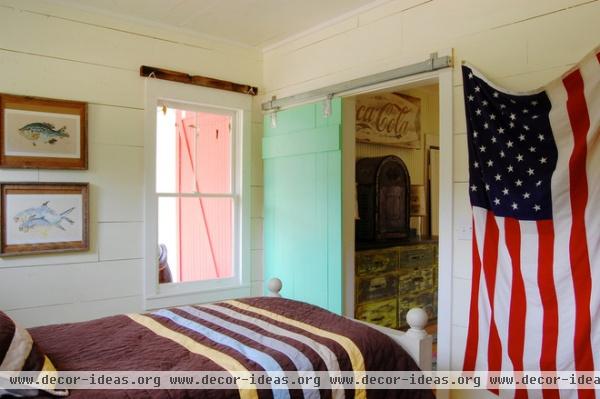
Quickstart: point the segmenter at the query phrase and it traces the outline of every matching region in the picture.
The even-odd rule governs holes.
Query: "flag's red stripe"
[[[521,234],[519,222],[513,218],[506,217],[504,220],[505,236],[505,240],[508,252],[511,259],[512,269],[512,275],[509,318],[508,344],[507,349],[515,371],[523,371],[523,362],[525,338],[525,331],[526,309],[527,311],[525,288],[521,268]],[[520,389],[515,391],[515,399],[527,398],[527,390]]]
[[[540,370],[545,371],[552,371],[556,370],[556,358],[558,342],[558,303],[554,281],[553,269],[554,253],[554,228],[552,220],[537,221],[538,239],[538,283],[543,311],[543,331],[541,347]],[[554,389],[544,389],[543,396],[544,399],[558,399],[560,395],[558,390]]]
[[[590,123],[584,91],[584,82],[579,70],[575,70],[562,80],[568,94],[567,104],[566,104],[574,140],[574,146],[569,162],[570,192],[572,223],[569,247],[570,253],[571,272],[573,279],[576,307],[574,344],[576,369],[582,371],[590,371],[594,369],[590,332],[591,328],[590,302],[591,298],[591,274],[585,223],[585,212],[588,200],[588,189],[586,169],[587,147],[587,134],[590,127]],[[581,389],[579,397],[593,397],[593,390],[589,396]]]
[[[487,210],[486,225],[483,252],[483,270],[491,309],[490,320],[490,329],[488,341],[488,370],[493,371],[501,371],[501,357],[502,347],[495,320],[494,309],[494,302],[498,257],[499,231],[493,212]]]
[[[469,319],[465,356],[463,364],[463,371],[473,371],[475,370],[478,347],[479,335],[479,324],[478,320],[479,316],[478,302],[479,298],[479,291],[481,272],[481,262],[478,247],[475,223],[473,219],[473,225],[472,244],[473,250],[472,254],[473,266],[471,292],[470,304]]]

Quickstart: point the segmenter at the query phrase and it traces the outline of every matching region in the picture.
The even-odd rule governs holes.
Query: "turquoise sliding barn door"
[[[299,106],[278,112],[276,119],[276,127],[272,127],[270,114],[265,116],[263,146],[264,172],[264,244],[265,282],[274,277],[280,278],[283,283],[282,296],[303,301],[337,312],[342,313],[342,227],[341,223],[342,205],[341,192],[342,186],[341,163],[341,99],[332,99],[330,116],[324,114],[324,102]]]

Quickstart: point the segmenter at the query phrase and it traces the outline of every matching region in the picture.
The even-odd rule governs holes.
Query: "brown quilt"
[[[227,370],[222,359],[235,359],[245,370],[327,371],[337,368],[342,371],[417,370],[416,364],[404,351],[388,337],[375,330],[317,307],[288,299],[259,297],[204,305],[173,308],[140,315],[119,315],[86,322],[39,327],[29,330],[35,341],[54,363],[57,370],[166,370],[185,371],[189,370],[218,371]],[[71,398],[239,398],[241,390],[71,390]],[[430,391],[356,390],[345,390],[343,398],[434,398]],[[272,390],[259,389],[248,396],[259,399],[275,397]],[[290,389],[283,397],[302,398],[306,392],[299,389]],[[311,397],[331,398],[331,391],[312,392]]]

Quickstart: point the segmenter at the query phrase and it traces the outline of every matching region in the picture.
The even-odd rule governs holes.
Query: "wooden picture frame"
[[[5,256],[76,251],[85,251],[89,249],[89,183],[0,183],[0,256]]]
[[[87,140],[87,104],[83,102],[4,94],[0,94],[0,168],[78,169],[83,170],[88,169]]]

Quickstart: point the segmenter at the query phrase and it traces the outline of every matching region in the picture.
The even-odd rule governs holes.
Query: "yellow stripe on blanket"
[[[38,380],[42,380],[42,378],[47,377],[57,378],[58,373],[54,366],[48,357],[44,355],[44,361],[42,369],[38,376]],[[67,396],[69,393],[69,391],[65,389],[57,390],[56,388],[56,384],[49,384],[45,385],[42,385],[42,389],[47,391],[56,396]]]
[[[161,337],[167,338],[184,347],[190,352],[201,355],[208,358],[230,373],[235,373],[235,375],[246,379],[246,381],[250,381],[251,375],[247,369],[233,357],[212,348],[199,343],[187,336],[181,333],[172,330],[153,319],[144,315],[134,314],[129,314],[128,317]],[[241,399],[258,399],[256,385],[240,380],[237,384]]]
[[[234,300],[222,302],[240,309],[250,311],[270,318],[276,321],[299,328],[316,335],[336,341],[344,348],[349,355],[356,381],[361,381],[365,374],[365,368],[364,359],[360,350],[352,340],[345,336],[321,329],[312,325],[292,319],[286,317],[261,308],[256,307]],[[365,385],[361,383],[355,385],[355,399],[366,399]]]

